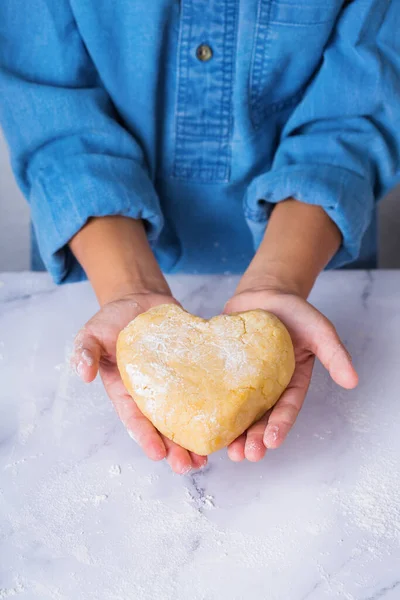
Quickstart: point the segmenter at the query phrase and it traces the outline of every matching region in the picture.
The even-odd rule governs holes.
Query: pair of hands
[[[276,448],[281,445],[293,425],[302,406],[310,383],[315,356],[319,359],[337,384],[347,389],[357,386],[358,378],[348,353],[338,336],[334,327],[324,316],[300,296],[277,289],[257,288],[242,291],[231,298],[223,310],[226,314],[261,308],[273,313],[281,319],[290,332],[295,350],[296,368],[291,382],[273,409],[228,446],[228,455],[234,461],[248,460],[254,462],[261,460],[268,448]],[[148,457],[153,460],[166,459],[174,472],[183,474],[206,465],[207,458],[185,450],[161,434],[141,412],[124,387],[116,363],[116,341],[121,330],[139,314],[160,304],[177,303],[173,296],[149,292],[128,295],[107,304],[87,323],[77,336],[72,362],[83,381],[90,383],[99,372],[105,388],[121,420],[131,437],[137,442]]]

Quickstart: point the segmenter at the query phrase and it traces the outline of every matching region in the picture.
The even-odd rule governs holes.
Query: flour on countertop
[[[298,566],[311,559],[322,588],[309,598],[359,598],[345,591],[340,573],[330,573],[323,564],[336,536],[341,553],[345,538],[355,531],[356,547],[345,555],[351,561],[346,567],[357,582],[360,578],[360,566],[380,559],[397,541],[400,531],[399,495],[400,483],[396,456],[391,456],[387,445],[371,444],[357,421],[357,404],[336,392],[328,401],[339,410],[340,424],[330,422],[325,431],[322,419],[319,439],[310,434],[308,414],[303,425],[301,415],[296,431],[280,454],[271,453],[262,465],[231,465],[221,454],[211,458],[211,470],[183,478],[170,474],[167,465],[155,465],[142,459],[141,451],[129,442],[99,382],[87,388],[66,369],[60,372],[60,383],[51,407],[42,412],[30,397],[18,413],[19,422],[12,443],[19,452],[7,464],[17,463],[1,473],[6,493],[0,493],[0,513],[6,515],[6,529],[0,520],[0,553],[4,548],[5,539],[15,559],[14,570],[21,578],[0,584],[0,600],[21,596],[30,600],[78,600],[80,594],[87,600],[216,600],[225,600],[223,595],[227,580],[239,598],[256,598],[261,586],[267,600],[293,599],[293,595],[269,595],[270,581],[279,581],[280,589],[292,591],[289,573],[298,573]],[[355,468],[345,470],[342,456],[337,457],[348,477],[345,483],[332,474],[319,471],[332,452],[323,455],[323,445],[331,443],[331,434],[359,448],[352,456]],[[25,461],[34,456],[26,447],[27,442],[35,449],[54,448],[54,453],[37,453],[34,471],[26,468]],[[390,431],[389,422],[379,422],[379,436],[388,438]],[[343,420],[349,424],[349,431],[342,435]],[[27,485],[29,470],[34,475]],[[306,436],[306,447],[300,445]]]
[[[105,494],[101,494],[99,495],[95,495],[92,497],[84,497],[82,498],[82,502],[86,503],[90,503],[94,505],[93,506],[97,507],[101,504],[107,501],[109,495]]]
[[[208,494],[204,496],[203,505],[204,503],[205,508],[210,509],[211,509],[215,508],[214,497],[211,495]]]
[[[398,491],[400,487],[400,465],[398,455],[392,455],[387,437],[391,429],[390,415],[383,413],[378,420],[371,417],[373,413],[382,411],[382,406],[371,399],[367,408],[361,396],[349,402],[344,392],[336,390],[331,399],[333,406],[338,407],[351,432],[348,436],[356,447],[361,460],[358,472],[354,472],[354,483],[348,488],[344,486],[340,488],[334,484],[331,491],[333,496],[336,500],[342,513],[371,540],[372,546],[378,554],[384,549],[383,540],[398,540],[400,545],[400,496]],[[331,434],[330,428],[324,433]]]
[[[24,586],[22,584],[18,583],[17,583],[15,587],[11,588],[0,588],[0,600],[5,600],[9,598],[14,597],[24,592],[25,590]]]
[[[203,494],[196,496],[191,492],[189,488],[185,488],[185,493],[188,499],[189,503],[192,503],[195,507],[208,509],[208,510],[216,508],[215,504],[215,500],[213,496],[209,494]]]
[[[14,468],[27,462],[41,457],[42,455],[43,457],[43,453],[33,455],[24,457],[11,463],[9,463],[4,466],[4,470]]]
[[[376,455],[371,457],[367,464],[362,465],[353,489],[345,494],[338,488],[331,490],[338,500],[344,514],[360,529],[371,536],[377,547],[381,546],[384,539],[392,539],[400,541],[400,501],[399,497],[400,483],[400,473],[398,457],[390,457],[380,453],[378,448]]]
[[[135,590],[135,600],[151,600],[155,598],[172,599],[179,585],[179,568],[187,561],[191,551],[201,552],[200,562],[207,561],[208,552],[220,548],[215,559],[230,555],[233,564],[240,565],[243,561],[243,549],[246,549],[245,562],[262,567],[266,558],[273,559],[266,542],[235,532],[227,534],[219,530],[195,511],[177,512],[158,500],[144,500],[138,492],[125,493],[124,513],[128,502],[136,518],[134,523],[125,522],[125,531],[119,543],[126,553],[131,545],[139,551],[132,554],[132,561],[120,555],[117,564],[113,559],[113,542],[101,536],[91,552],[90,547],[93,534],[79,529],[79,524],[84,513],[79,508],[79,499],[73,496],[67,482],[64,477],[62,497],[50,489],[49,501],[56,504],[49,509],[47,529],[36,532],[45,545],[56,558],[66,551],[82,565],[90,564],[100,572],[107,573],[107,589],[113,589],[114,597],[129,598],[130,591]],[[96,599],[101,598],[105,579],[99,578],[98,584],[93,580],[90,592],[85,598]],[[200,600],[202,593],[194,580],[192,600]],[[31,520],[28,513],[21,517]],[[168,549],[168,560],[163,549]],[[30,516],[38,512],[38,506]],[[77,584],[86,587],[84,581]],[[68,546],[63,545],[68,539]],[[118,537],[122,533],[119,528]]]
[[[112,465],[109,470],[109,474],[113,477],[121,475],[122,470],[120,465],[116,464],[117,465]]]
[[[29,533],[29,538],[39,541],[39,548],[29,551],[51,557],[51,562],[59,559],[76,561],[72,590],[84,590],[86,600],[113,599],[152,600],[156,599],[173,600],[182,594],[191,600],[203,600],[205,591],[204,580],[199,574],[207,572],[208,585],[220,589],[221,578],[228,577],[231,570],[255,569],[261,572],[267,564],[277,572],[284,570],[297,553],[293,544],[287,543],[290,539],[290,529],[286,532],[275,526],[270,526],[268,539],[236,529],[220,528],[197,510],[196,501],[187,504],[183,498],[178,503],[161,500],[163,486],[158,486],[159,475],[139,475],[135,469],[122,469],[123,487],[112,489],[100,469],[101,463],[85,461],[76,466],[72,465],[52,474],[45,483],[32,489],[29,499],[18,507],[10,507],[8,516],[17,541]],[[30,580],[28,572],[23,580],[25,588],[32,592],[32,598],[43,600],[53,598],[50,573],[46,562],[36,564],[34,581]],[[204,509],[215,508],[213,494],[206,492],[201,503]],[[182,478],[169,474],[170,479],[182,485],[182,496],[189,495]],[[60,599],[78,597],[68,591],[60,594]],[[48,580],[48,584],[38,591],[37,583]],[[88,578],[87,565],[95,575]],[[125,515],[122,528],[119,518],[121,514]],[[213,567],[210,562],[210,556],[216,562]]]

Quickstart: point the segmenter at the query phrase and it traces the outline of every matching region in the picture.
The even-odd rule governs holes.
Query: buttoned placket
[[[209,182],[227,182],[230,176],[231,142],[233,123],[232,100],[236,49],[237,21],[238,11],[237,0],[182,0],[179,44],[175,152],[173,168],[173,176],[180,179],[195,180]]]

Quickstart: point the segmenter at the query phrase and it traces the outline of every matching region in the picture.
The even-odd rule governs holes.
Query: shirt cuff
[[[93,154],[70,156],[59,160],[38,173],[32,183],[29,199],[31,207],[31,212],[40,251],[43,261],[56,283],[78,281],[86,278],[83,270],[72,254],[67,245],[70,240],[85,224],[89,218],[114,215],[119,215],[144,220],[149,241],[155,242],[163,226],[163,219],[158,198],[148,174],[140,164],[130,159]]]
[[[293,198],[304,203],[321,206],[338,227],[342,234],[343,240],[341,247],[329,263],[328,268],[336,268],[356,259],[359,254],[363,236],[370,222],[374,203],[373,189],[369,182],[350,170],[340,167],[328,165],[302,165],[296,164],[265,173],[255,178],[250,185],[244,199],[244,213],[250,228],[258,237],[256,243],[261,242],[260,233],[263,225],[264,230],[274,204],[289,198]]]

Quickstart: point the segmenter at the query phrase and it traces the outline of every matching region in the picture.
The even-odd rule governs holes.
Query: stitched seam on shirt
[[[259,111],[259,116],[260,120],[259,125],[263,121],[269,116],[276,113],[284,110],[290,108],[301,100],[304,94],[307,87],[307,83],[302,89],[287,97],[281,100],[276,101],[265,106],[260,106]]]
[[[257,211],[251,209],[247,206],[245,206],[244,211],[245,218],[258,223],[265,223],[268,221],[268,217],[266,213],[262,213],[262,209],[261,208]]]
[[[248,85],[248,96],[250,99],[251,105],[250,109],[252,110],[252,105],[254,101],[254,93],[256,77],[256,63],[258,59],[259,46],[258,42],[260,34],[261,22],[261,13],[263,5],[262,0],[258,0],[257,16],[253,47],[251,61],[251,68],[249,80]]]
[[[187,181],[189,178],[191,182],[195,183],[197,182],[203,185],[215,186],[216,184],[220,184],[225,182],[224,176],[225,174],[225,170],[222,174],[215,170],[210,173],[204,173],[196,171],[188,173],[179,171],[179,174],[175,175],[175,179],[179,181]]]
[[[218,122],[220,126],[220,131],[218,135],[219,149],[219,156],[223,151],[222,147],[221,130],[225,121],[224,112],[224,85],[225,75],[227,67],[226,55],[227,37],[227,5],[225,1],[224,9],[225,7],[224,16],[224,23],[223,40],[222,47],[223,55],[222,59],[221,96],[221,100],[219,106],[219,115]]]
[[[260,116],[260,107],[262,99],[261,94],[261,84],[265,71],[267,62],[267,48],[271,42],[269,34],[269,23],[272,6],[271,0],[259,0],[258,21],[255,40],[255,48],[252,65],[251,84],[251,107],[253,118],[253,122],[255,126],[259,126],[261,121]]]
[[[180,90],[177,96],[177,114],[175,130],[175,144],[172,177],[183,179],[200,177],[205,180],[208,175],[215,182],[224,182],[229,181],[231,156],[231,147],[230,143],[233,111],[232,101],[233,87],[233,76],[235,64],[233,53],[235,49],[237,29],[237,0],[215,0],[215,9],[223,18],[223,28],[218,44],[217,71],[209,73],[212,79],[211,100],[218,102],[217,120],[208,111],[200,121],[189,105],[186,91],[191,75],[191,41],[196,37],[192,32],[193,16],[192,12],[193,0],[182,3],[184,9],[181,26],[181,38],[179,52],[179,74],[178,88],[184,88],[185,93]],[[202,141],[208,141],[208,157],[203,146],[198,154],[196,151]],[[194,84],[196,86],[196,77],[202,77],[193,66]],[[203,85],[205,90],[211,91],[206,82],[199,81],[199,86]],[[209,67],[214,68],[212,62]]]
[[[286,6],[292,8],[303,9],[304,7],[304,3],[300,2],[297,4],[290,2],[285,2],[282,0],[272,0],[272,3],[278,4],[277,3],[282,6]],[[322,8],[324,7],[324,0],[322,0],[318,3],[313,0],[311,5],[309,5],[311,9],[315,6]]]
[[[52,204],[50,201],[52,194],[48,188],[49,180],[52,176],[55,177],[57,176],[58,183],[64,182],[63,172],[56,168],[55,171],[51,176],[50,172],[48,178],[44,177],[44,170],[38,172],[37,181],[40,185],[43,191],[45,196],[48,200],[47,204],[48,208],[48,213],[52,222],[54,229],[57,233],[59,239],[62,239],[63,237],[58,227],[58,222],[55,218],[53,211],[51,208]],[[61,282],[67,275],[68,271],[65,258],[64,256],[63,264],[63,268],[61,274],[59,277]],[[80,216],[74,201],[71,202],[72,206],[75,212],[78,217]],[[60,186],[65,189],[65,185]],[[58,176],[56,175],[58,170]]]
[[[174,114],[174,158],[172,162],[172,175],[176,167],[175,166],[176,156],[178,145],[180,121],[179,110],[179,100],[181,93],[181,82],[182,76],[180,66],[180,60],[182,44],[183,32],[184,31],[183,24],[183,17],[181,16],[183,11],[182,3],[180,3],[180,16],[181,22],[178,41],[177,50],[177,75],[176,88],[174,102],[175,109]]]
[[[261,63],[260,78],[257,91],[257,96],[256,105],[258,110],[262,109],[261,108],[262,100],[261,89],[262,83],[265,78],[265,74],[267,67],[270,63],[270,58],[268,52],[271,45],[271,38],[270,34],[271,28],[271,18],[272,2],[273,1],[269,0],[268,5],[268,9],[266,12],[266,19],[264,33],[264,52],[262,52],[261,59]]]
[[[327,20],[306,21],[306,22],[299,23],[297,22],[287,21],[271,20],[269,24],[278,25],[294,27],[308,27],[314,25],[322,25],[327,23]]]
[[[271,115],[291,107],[301,99],[308,84],[307,82],[300,90],[295,92],[280,100],[268,103],[267,101],[263,102],[264,97],[262,91],[267,69],[271,61],[268,51],[272,44],[271,33],[271,29],[273,25],[279,25],[292,27],[306,27],[323,24],[329,21],[329,19],[324,20],[306,21],[303,23],[298,23],[290,21],[281,21],[271,18],[274,0],[259,0],[258,20],[255,37],[255,43],[251,66],[250,89],[250,104],[251,118],[254,128],[258,129],[267,118]],[[286,4],[293,8],[302,8],[302,5]]]
[[[330,168],[333,170],[337,170],[345,172],[347,177],[353,177],[365,182],[367,180],[358,174],[344,167],[328,163],[324,163],[319,165],[313,165],[317,168],[320,167],[321,169]],[[330,204],[319,204],[323,209],[335,211],[341,206],[342,191],[345,182],[342,181],[339,192],[339,196],[335,198],[335,202]],[[248,215],[251,220],[257,220],[257,214],[259,213],[249,206],[247,197],[244,198],[244,210],[245,216]],[[307,165],[298,165],[289,167],[290,172],[288,173],[283,173],[283,177],[290,177],[290,173],[293,173],[304,172],[304,167]],[[275,180],[282,180],[282,174],[277,174],[275,175],[269,175],[269,181],[268,183],[269,187],[273,187]],[[268,202],[270,202],[271,194],[270,192],[260,196]],[[359,203],[361,203],[360,199]]]
[[[220,149],[221,155],[224,151],[223,145],[227,148],[225,149],[226,159],[226,177],[229,178],[232,149],[229,140],[231,134],[233,111],[233,88],[237,40],[237,17],[238,9],[237,0],[233,0],[232,4],[229,0],[225,4],[225,17],[224,40],[223,46],[224,52],[228,59],[223,61],[223,83],[221,103],[221,112],[227,109],[228,115],[225,120],[222,115],[220,121],[227,133],[224,137],[221,130],[220,140]]]
[[[181,136],[179,132],[179,128],[185,129],[185,122],[187,99],[187,82],[189,79],[189,60],[188,51],[192,25],[190,17],[190,10],[186,11],[185,3],[181,2],[181,18],[180,37],[178,51],[178,74],[177,89],[176,112],[176,120],[175,157],[173,171],[175,175],[176,167],[176,158],[178,150],[186,153],[186,144],[181,142]],[[186,25],[186,20],[189,23]]]

